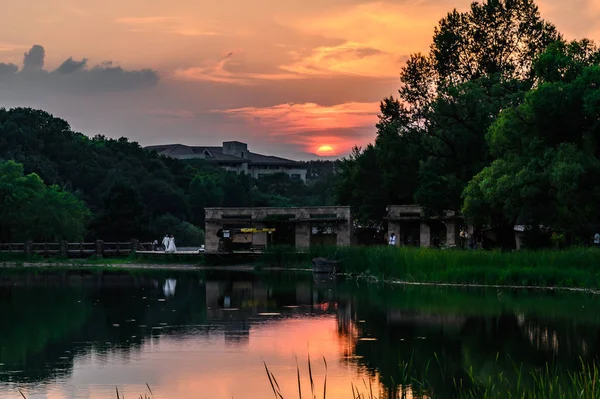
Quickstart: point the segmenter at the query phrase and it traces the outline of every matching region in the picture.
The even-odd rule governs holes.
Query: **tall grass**
[[[496,251],[467,251],[450,249],[446,250],[423,248],[391,247],[387,246],[367,247],[351,246],[347,247],[314,247],[303,253],[296,253],[288,248],[270,248],[260,260],[262,266],[297,267],[310,267],[312,258],[323,257],[341,261],[342,271],[346,273],[368,275],[380,278],[396,279],[411,282],[466,283],[499,285],[600,288],[600,250],[593,248],[575,248],[561,251],[557,250],[504,252]]]
[[[504,373],[490,375],[485,379],[478,378],[472,369],[468,370],[467,384],[469,388],[465,387],[464,381],[455,381],[456,397],[460,399],[469,399],[484,398],[488,399],[499,398],[514,398],[529,399],[540,398],[551,399],[576,398],[591,399],[600,397],[600,376],[598,364],[587,365],[582,362],[582,366],[580,370],[562,373],[559,367],[553,367],[547,364],[542,368],[535,369],[525,376],[522,367],[515,367],[515,373],[512,379]]]

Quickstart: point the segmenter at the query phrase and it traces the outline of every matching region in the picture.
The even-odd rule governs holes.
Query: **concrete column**
[[[393,232],[395,234],[396,238],[396,246],[401,246],[403,245],[401,241],[401,235],[400,222],[398,221],[390,221],[392,220],[388,221],[388,243],[385,244],[389,244],[389,235],[390,237]]]
[[[252,244],[255,245],[267,245],[267,233],[265,232],[261,232],[257,233],[253,233],[252,238]],[[265,228],[265,224],[263,223],[256,223],[255,228],[259,230]]]
[[[219,244],[219,237],[217,237],[217,231],[219,230],[220,226],[216,224],[207,222],[205,225],[205,252],[217,252]]]
[[[474,234],[474,226],[472,224],[468,224],[467,227],[467,233],[470,235]]]
[[[423,222],[421,222],[420,227],[420,247],[430,247],[431,245],[431,238],[430,229],[429,225]]]
[[[307,250],[310,246],[310,236],[311,232],[309,223],[298,223],[295,227],[295,247],[297,251]]]
[[[455,220],[448,220],[446,223],[446,244],[449,246],[456,246],[458,243],[458,237],[457,224]]]
[[[350,246],[351,244],[351,228],[350,223],[345,221],[339,224],[337,232],[337,243],[336,241],[337,246]]]

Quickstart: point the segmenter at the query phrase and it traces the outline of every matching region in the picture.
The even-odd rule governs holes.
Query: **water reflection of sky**
[[[308,375],[307,354],[311,354],[312,370],[318,396],[322,396],[325,373],[324,356],[327,361],[327,398],[347,398],[351,396],[351,381],[363,386],[363,378],[368,384],[369,378],[364,371],[349,363],[340,361],[352,343],[346,341],[350,338],[338,333],[338,320],[333,314],[314,317],[296,317],[261,323],[252,326],[246,341],[236,345],[227,340],[222,329],[213,330],[206,334],[198,334],[198,328],[172,336],[167,331],[158,339],[148,338],[139,350],[125,356],[122,352],[114,351],[103,354],[93,351],[75,359],[71,375],[40,386],[29,387],[23,390],[27,398],[45,398],[49,399],[70,398],[115,398],[115,385],[127,397],[135,397],[147,392],[146,383],[150,385],[156,398],[267,398],[273,395],[263,364],[263,360],[277,379],[284,397],[298,397],[296,356],[302,379],[302,389],[306,394],[311,390]]]
[[[0,282],[0,398],[21,398],[17,388],[21,386],[28,399],[115,398],[115,385],[131,399],[147,392],[146,382],[153,388],[155,398],[270,398],[272,393],[262,360],[266,362],[278,380],[285,398],[297,398],[296,356],[299,361],[304,398],[310,389],[306,356],[311,355],[318,398],[322,396],[325,357],[328,363],[327,398],[351,398],[351,382],[364,389],[370,378],[375,395],[385,399],[377,380],[381,380],[392,398],[398,394],[396,386],[401,379],[400,363],[414,357],[415,370],[432,384],[436,393],[453,394],[453,378],[462,378],[465,369],[474,369],[483,380],[491,373],[510,373],[515,363],[538,367],[554,359],[569,371],[600,356],[600,298],[571,293],[508,291],[499,297],[496,290],[468,290],[434,287],[401,287],[357,284],[351,281],[319,282],[286,274],[267,278],[249,275],[207,279],[194,275],[164,276],[117,273],[60,275],[60,273],[16,275]],[[440,363],[437,369],[428,365],[439,354]]]

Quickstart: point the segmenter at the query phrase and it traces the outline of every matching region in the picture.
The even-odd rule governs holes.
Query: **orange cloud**
[[[144,33],[166,33],[187,36],[215,36],[219,33],[212,31],[195,29],[187,27],[184,21],[177,17],[163,16],[155,16],[153,17],[125,17],[116,19],[115,22],[129,27],[129,32]]]
[[[374,126],[377,120],[376,116],[379,110],[379,103],[358,103],[353,102],[329,106],[324,106],[314,103],[292,104],[282,104],[270,107],[248,107],[218,111],[217,112],[246,119],[272,129],[283,135],[313,130],[322,131],[332,129],[342,129]]]
[[[174,70],[172,78],[181,80],[194,81],[206,81],[222,83],[246,85],[254,85],[263,80],[275,80],[298,79],[303,77],[293,73],[260,73],[238,72],[233,72],[227,69],[227,65],[230,64],[235,53],[231,52],[216,62],[206,62],[203,66],[179,69]]]
[[[6,42],[0,42],[0,52],[9,52],[21,49],[25,49],[30,47],[31,46],[19,45],[15,44]]]
[[[270,107],[251,107],[214,111],[246,120],[250,124],[257,125],[266,131],[272,137],[277,137],[279,141],[284,135],[287,142],[294,141],[305,146],[306,150],[317,154],[320,147],[329,146],[333,150],[327,150],[328,154],[323,153],[318,155],[334,155],[349,151],[355,143],[356,137],[348,137],[349,133],[343,133],[344,129],[355,134],[357,130],[373,132],[379,110],[379,103],[365,103],[351,102],[329,106],[324,106],[314,103],[292,104],[282,104]]]
[[[397,76],[400,69],[401,58],[389,53],[370,47],[364,46],[357,42],[348,42],[337,46],[322,46],[312,50],[310,55],[305,57],[297,55],[291,64],[281,66],[280,69],[287,71],[310,76],[325,76],[354,75],[376,77],[382,77]]]
[[[343,10],[326,13],[315,17],[297,19],[292,16],[279,18],[282,25],[292,26],[300,32],[345,41],[341,45],[333,47],[320,47],[313,50],[311,54],[294,60],[293,64],[282,66],[284,70],[313,75],[326,75],[345,74],[378,77],[397,77],[401,67],[409,54],[422,51],[427,51],[435,24],[453,7],[443,1],[439,2],[405,2],[398,4],[380,1],[356,5]]]

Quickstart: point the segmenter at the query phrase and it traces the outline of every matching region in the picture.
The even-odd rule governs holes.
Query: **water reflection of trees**
[[[542,295],[538,296],[536,305],[527,309],[525,313],[513,302],[487,313],[467,307],[452,307],[453,300],[459,305],[480,299],[478,294],[460,293],[461,298],[453,298],[449,295],[432,298],[426,290],[403,290],[391,291],[383,289],[377,292],[348,290],[340,295],[340,309],[345,310],[338,315],[340,338],[353,343],[353,356],[348,356],[345,360],[378,372],[390,398],[398,396],[398,384],[405,378],[399,365],[412,358],[415,379],[429,382],[436,392],[436,397],[451,397],[454,390],[454,380],[466,379],[466,370],[472,369],[478,377],[485,379],[491,373],[503,373],[508,376],[514,375],[514,365],[523,365],[524,375],[533,368],[542,366],[546,363],[555,363],[564,371],[580,369],[581,361],[588,363],[598,360],[598,347],[600,335],[600,323],[597,316],[590,314],[579,317],[569,317],[568,313],[544,312],[544,308],[552,309],[561,298],[550,300]],[[357,337],[377,337],[377,340],[363,340]],[[585,303],[589,298],[578,296]],[[421,293],[422,305],[418,299]],[[577,301],[570,297],[569,302]]]
[[[595,311],[597,303],[585,296],[563,296],[523,293],[498,296],[496,292],[454,290],[435,288],[396,289],[374,286],[359,287],[343,283],[315,282],[308,278],[289,275],[210,275],[179,273],[84,273],[65,272],[42,275],[21,274],[0,280],[0,363],[4,363],[0,380],[20,382],[41,381],[70,373],[75,358],[93,352],[99,357],[107,359],[115,353],[126,358],[140,351],[144,342],[168,335],[173,338],[222,334],[227,345],[234,347],[247,345],[251,328],[257,323],[265,323],[257,315],[261,312],[281,313],[271,321],[311,314],[336,314],[341,360],[358,368],[361,374],[382,381],[386,397],[396,397],[403,378],[400,363],[412,359],[416,378],[429,381],[441,397],[452,392],[455,380],[465,376],[465,370],[471,368],[481,376],[494,372],[512,373],[514,362],[530,368],[554,361],[566,370],[579,368],[579,357],[589,363],[598,358],[600,315]],[[232,313],[225,306],[238,309]]]
[[[66,271],[47,273],[20,273],[4,277],[0,284],[0,355],[1,370],[0,381],[25,382],[43,381],[71,374],[75,357],[84,356],[93,351],[97,359],[107,359],[115,353],[126,359],[139,352],[147,340],[160,338],[166,335],[175,338],[179,336],[223,334],[226,344],[234,346],[247,345],[253,318],[260,312],[281,310],[281,306],[291,306],[284,311],[288,315],[310,312],[319,313],[334,313],[336,307],[320,306],[332,294],[328,291],[314,292],[310,278],[294,278],[290,276],[272,276],[265,280],[257,275],[214,276],[209,279],[204,275],[192,273],[150,273],[134,274],[123,272],[98,273]],[[230,307],[240,307],[238,312],[223,312],[224,297],[229,298]]]

